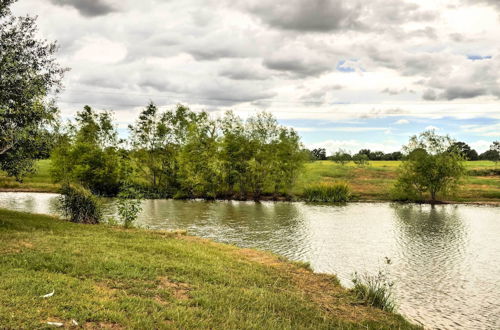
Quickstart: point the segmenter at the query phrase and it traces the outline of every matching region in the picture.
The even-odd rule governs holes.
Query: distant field
[[[391,196],[391,189],[397,177],[397,169],[401,163],[400,161],[372,161],[367,165],[363,167],[358,167],[352,162],[344,166],[339,165],[331,161],[317,161],[305,164],[305,169],[294,190],[294,194],[300,194],[304,187],[312,183],[326,182],[345,181],[350,185],[356,198],[363,200],[390,200]],[[495,163],[490,161],[472,161],[466,163],[467,171],[482,174],[478,176],[470,176],[466,178],[464,184],[457,196],[448,199],[456,201],[500,201],[500,176],[485,175],[488,170],[495,170]]]
[[[7,177],[4,172],[0,171],[0,190],[14,190],[27,191],[50,192],[55,192],[58,188],[58,186],[52,182],[50,175],[50,160],[42,160],[37,162],[37,172],[33,176],[24,178],[23,183],[17,182],[12,178]]]
[[[294,195],[300,195],[306,185],[322,182],[346,181],[351,187],[356,198],[363,200],[391,200],[391,189],[397,177],[397,169],[402,162],[396,161],[372,161],[364,167],[358,167],[352,162],[342,166],[330,161],[318,161],[305,164],[305,168],[293,191]],[[487,170],[495,170],[495,163],[490,161],[473,161],[465,163],[468,170],[472,175],[466,178],[461,190],[458,195],[450,199],[456,201],[500,201],[500,176],[490,174]],[[6,177],[4,173],[0,172],[0,190],[53,192],[57,191],[58,186],[51,181],[50,174],[50,160],[42,160],[37,163],[38,169],[37,173],[31,177],[26,178],[23,183],[18,183],[14,179]],[[496,168],[500,170],[500,165]]]

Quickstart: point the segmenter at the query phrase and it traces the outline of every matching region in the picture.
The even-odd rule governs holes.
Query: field
[[[391,200],[391,190],[397,177],[397,169],[402,162],[396,161],[372,161],[367,165],[363,167],[358,167],[352,162],[342,166],[330,161],[317,161],[306,164],[303,174],[299,179],[297,185],[294,190],[295,194],[300,195],[304,188],[309,184],[321,182],[328,182],[345,181],[351,186],[355,198],[361,200]],[[495,163],[488,161],[472,161],[466,163],[467,171],[471,174],[465,179],[457,196],[448,196],[447,199],[454,201],[480,202],[493,201],[500,201],[500,176],[489,173],[489,170],[495,170]]]
[[[303,265],[289,262],[268,253],[238,248],[170,232],[117,228],[104,225],[85,225],[69,223],[52,217],[0,210],[0,271],[2,278],[0,282],[0,328],[46,328],[49,322],[61,323],[66,327],[76,327],[75,323],[84,328],[141,328],[160,329],[164,328],[273,329],[310,329],[355,328],[398,329],[414,328],[398,315],[363,305],[351,292],[340,286],[334,276],[314,274]]]
[[[397,176],[397,169],[400,164],[400,161],[373,161],[363,167],[358,167],[353,163],[349,163],[344,166],[339,165],[331,161],[318,161],[305,164],[304,170],[293,190],[294,195],[300,196],[306,186],[316,183],[342,181],[347,182],[353,191],[354,198],[358,200],[378,200],[385,201],[391,199],[391,190]],[[488,161],[472,161],[465,164],[470,175],[465,179],[457,196],[447,196],[446,200],[465,202],[500,202],[500,176],[489,172],[496,169],[500,171],[500,165],[495,168],[495,163]],[[51,181],[50,174],[50,160],[44,160],[37,162],[38,170],[36,174],[25,179],[23,183],[18,183],[13,178],[8,178],[0,172],[0,190],[53,192],[57,191],[58,186]]]

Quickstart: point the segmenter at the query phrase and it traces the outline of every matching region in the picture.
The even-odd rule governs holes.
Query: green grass
[[[339,182],[337,183],[321,183],[312,185],[305,187],[302,196],[304,200],[308,202],[339,203],[344,203],[349,201],[351,194],[349,186],[343,182]]]
[[[351,189],[354,199],[363,200],[377,200],[386,201],[391,200],[391,190],[397,176],[397,169],[402,162],[396,161],[372,161],[364,167],[358,167],[352,162],[342,166],[330,161],[318,161],[305,164],[305,168],[292,192],[295,196],[302,196],[305,188],[311,185],[341,181],[347,182]],[[500,175],[494,175],[500,168],[500,163],[497,167],[493,161],[472,161],[466,163],[466,168],[472,175],[466,178],[457,196],[446,198],[453,201],[476,202],[500,202]],[[19,183],[0,172],[0,190],[17,191],[28,191],[57,192],[59,187],[50,180],[50,160],[43,160],[38,162],[38,171],[34,176],[26,178],[24,183]]]
[[[59,186],[53,183],[50,174],[50,167],[51,163],[50,160],[39,160],[36,165],[37,170],[35,174],[25,178],[22,183],[17,182],[14,178],[7,177],[4,172],[0,171],[0,190],[19,191],[53,192],[55,192],[58,190]]]
[[[351,162],[343,166],[331,161],[318,161],[307,163],[304,170],[297,183],[293,191],[294,194],[301,196],[306,188],[311,185],[324,183],[328,184],[341,180],[348,183],[352,191],[353,199],[358,200],[375,200],[386,201],[391,200],[391,190],[397,178],[397,170],[401,163],[398,161],[372,161],[367,165],[363,167],[358,167]],[[472,161],[465,164],[468,171],[474,174],[481,174],[466,177],[457,195],[445,198],[452,201],[475,202],[500,202],[500,176],[496,175],[483,175],[483,173],[492,173],[495,168],[495,163],[490,161]]]
[[[52,217],[0,210],[0,328],[45,328],[48,322],[60,322],[69,327],[73,319],[84,328],[126,328],[149,329],[173,328],[266,329],[401,328],[416,328],[397,315],[363,305],[353,292],[342,288],[334,276],[315,274],[302,265],[290,263],[268,253],[244,249],[166,232],[116,228],[103,225],[85,225],[66,222]],[[40,297],[53,291],[54,295],[48,298]]]

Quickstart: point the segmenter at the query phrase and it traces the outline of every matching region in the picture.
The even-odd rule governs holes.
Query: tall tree
[[[86,105],[83,110],[77,113],[75,123],[70,125],[65,133],[60,136],[59,142],[52,152],[52,175],[56,182],[72,183],[76,182],[90,189],[95,193],[112,196],[117,194],[124,180],[126,167],[123,154],[120,149],[117,131],[112,120],[112,114],[108,112],[98,113]]]
[[[56,94],[61,89],[61,81],[65,70],[56,61],[55,54],[57,49],[56,44],[37,38],[37,26],[34,18],[28,16],[24,17],[14,17],[8,8],[15,0],[0,0],[0,168],[20,181],[24,175],[33,171],[34,159],[38,158],[47,153],[47,149],[50,143],[50,128],[55,122],[57,118],[57,110],[49,96],[51,93]]]
[[[450,152],[456,152],[463,156],[466,160],[470,160],[473,161],[478,159],[478,153],[467,144],[464,142],[457,141],[452,144],[449,149]]]

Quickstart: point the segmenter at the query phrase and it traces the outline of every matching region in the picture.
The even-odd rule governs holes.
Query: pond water
[[[395,283],[395,294],[399,312],[411,320],[424,324],[426,328],[453,329],[500,329],[500,207],[453,205],[408,205],[381,203],[354,203],[343,206],[328,206],[299,203],[208,202],[198,201],[146,200],[137,224],[156,229],[186,229],[190,234],[240,246],[268,250],[296,260],[309,261],[314,271],[336,274],[345,286],[352,285],[351,279],[354,272],[375,274],[382,268]],[[30,193],[0,193],[0,208],[5,208],[39,213],[54,214],[57,195]],[[391,260],[391,264],[386,264],[386,258]]]

